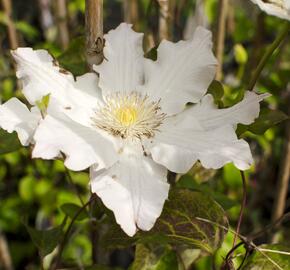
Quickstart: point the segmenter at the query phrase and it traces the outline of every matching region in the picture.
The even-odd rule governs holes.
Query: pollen
[[[115,136],[119,136],[122,138],[140,138],[145,137],[149,138],[153,137],[158,130],[158,128],[162,123],[165,117],[165,114],[161,112],[160,101],[150,101],[147,95],[143,96],[142,94],[136,92],[126,93],[120,93],[118,92],[105,97],[103,106],[99,110],[95,111],[95,116],[92,117],[93,125],[106,131]]]

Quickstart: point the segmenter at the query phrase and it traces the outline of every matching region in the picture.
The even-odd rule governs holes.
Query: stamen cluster
[[[165,114],[161,112],[160,101],[154,102],[155,101],[150,101],[147,95],[144,96],[137,92],[125,93],[116,92],[104,98],[104,105],[99,110],[95,112],[95,116],[92,118],[94,125],[110,133],[115,136],[119,136],[122,138],[139,138],[145,137],[149,138],[153,137],[161,124],[165,116]]]

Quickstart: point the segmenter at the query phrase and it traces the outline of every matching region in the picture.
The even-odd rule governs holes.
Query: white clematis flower
[[[279,17],[283,19],[290,20],[290,0],[250,0],[254,3],[258,5],[260,9],[271,15]]]
[[[72,170],[82,170],[90,167],[91,188],[114,213],[117,221],[125,232],[132,237],[138,229],[150,230],[161,213],[165,201],[168,195],[167,169],[177,173],[186,173],[198,159],[205,168],[219,168],[232,161],[239,169],[247,169],[253,161],[249,146],[246,141],[237,138],[235,131],[237,123],[251,124],[259,113],[259,102],[267,95],[258,95],[252,92],[247,92],[243,100],[231,108],[223,109],[216,108],[211,95],[205,95],[208,87],[214,77],[217,62],[212,52],[211,33],[203,28],[198,27],[192,40],[175,43],[163,40],[158,49],[158,61],[152,61],[143,57],[142,44],[143,34],[135,33],[128,24],[123,24],[105,35],[106,43],[104,50],[105,59],[101,65],[94,67],[99,74],[89,73],[75,79],[72,75],[58,67],[46,51],[27,48],[19,48],[12,53],[18,64],[17,77],[23,81],[23,93],[33,107],[44,95],[50,95],[49,105],[43,118],[24,107],[22,103],[13,99],[1,106],[0,126],[10,132],[16,129],[23,144],[30,142],[34,144],[32,156],[36,158],[53,159],[61,154],[65,155],[65,165]],[[16,120],[10,124],[6,121],[14,111]],[[186,106],[189,101],[195,105]]]

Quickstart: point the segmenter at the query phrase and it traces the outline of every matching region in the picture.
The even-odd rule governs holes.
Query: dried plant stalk
[[[18,41],[17,34],[16,30],[15,25],[12,19],[12,7],[11,0],[2,0],[2,3],[3,9],[7,19],[7,24],[8,36],[11,50],[12,49],[16,49],[18,46]]]
[[[159,6],[159,38],[160,40],[165,39],[169,40],[170,38],[169,21],[170,17],[170,13],[169,0],[158,0]]]
[[[57,0],[56,3],[57,17],[58,15],[57,21],[59,37],[61,45],[63,49],[67,48],[67,47],[69,43],[69,33],[67,23],[67,11],[66,0]]]
[[[137,0],[123,0],[123,6],[124,20],[125,22],[133,24],[135,30],[138,23],[138,4]]]
[[[94,64],[100,64],[103,59],[103,48],[104,44],[103,35],[103,0],[86,0],[86,11],[85,15],[86,27],[86,47],[87,61],[90,67]]]
[[[225,39],[226,25],[227,14],[228,12],[229,0],[220,0],[219,3],[218,21],[217,28],[217,34],[215,38],[215,51],[217,59],[219,64],[217,70],[216,76],[216,80],[221,80],[222,78],[223,55],[224,53],[224,43]]]

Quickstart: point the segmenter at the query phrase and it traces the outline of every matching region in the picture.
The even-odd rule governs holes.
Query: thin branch
[[[47,41],[51,40],[51,34],[49,34],[53,31],[54,25],[54,19],[52,13],[52,4],[51,0],[38,0],[39,12],[39,16],[42,30]]]
[[[241,176],[242,180],[243,188],[242,202],[237,225],[236,232],[239,234],[242,221],[243,217],[244,210],[246,206],[247,194],[247,188],[245,175],[243,171],[240,171]],[[237,238],[237,234],[236,236],[235,234],[233,242],[233,247],[235,246]]]
[[[217,34],[215,38],[215,51],[217,59],[219,64],[217,70],[216,76],[216,80],[221,80],[222,78],[223,57],[224,51],[224,45],[226,29],[226,22],[228,10],[229,0],[220,0],[219,3],[218,10],[219,10],[218,14],[217,33],[216,31]]]
[[[59,37],[62,48],[62,49],[66,49],[68,47],[69,41],[69,34],[67,22],[67,11],[66,0],[57,0],[56,3],[57,18],[58,32]]]
[[[198,220],[209,223],[210,224],[216,225],[216,226],[234,234],[235,235],[236,235],[240,238],[242,242],[247,244],[248,247],[251,247],[261,254],[274,265],[277,269],[282,270],[283,270],[277,263],[266,254],[262,251],[260,251],[260,248],[252,242],[249,241],[246,237],[223,225],[213,221],[206,219],[198,217],[194,217]],[[235,248],[238,244],[239,246],[242,244],[238,243],[236,246],[231,249],[232,250],[236,250],[236,248]]]
[[[74,224],[78,217],[84,209],[88,206],[96,199],[96,195],[94,194],[93,194],[88,202],[83,205],[75,214],[71,220],[71,221],[67,229],[59,246],[59,248],[55,263],[55,264],[52,265],[51,269],[54,270],[58,269],[61,262],[62,253],[63,253],[65,246],[70,235],[71,230]]]
[[[288,212],[281,217],[270,224],[269,223],[266,227],[250,236],[247,238],[253,240],[262,236],[268,231],[272,230],[273,229],[281,224],[285,221],[290,219],[290,212]]]
[[[284,148],[280,165],[277,188],[275,195],[274,206],[273,205],[272,216],[272,221],[274,221],[282,217],[285,210],[288,189],[290,176],[290,125],[289,120],[286,124],[286,134],[284,144]],[[272,241],[275,237],[273,236]]]
[[[65,173],[69,183],[74,190],[78,197],[82,206],[84,206],[84,202],[76,186],[73,181],[72,177],[68,169],[65,166]]]
[[[257,67],[252,76],[248,86],[247,89],[251,91],[252,90],[253,90],[256,83],[259,78],[262,71],[264,67],[274,52],[279,46],[284,39],[288,36],[289,30],[290,29],[289,27],[290,23],[289,22],[285,22],[285,24],[281,32],[274,41],[268,48],[260,61]]]
[[[7,22],[8,35],[10,46],[10,48],[14,50],[15,49],[19,46],[18,41],[17,34],[16,30],[15,25],[12,18],[12,5],[11,0],[2,0],[2,4],[4,12],[6,16]]]
[[[86,49],[87,61],[91,69],[93,64],[100,64],[103,59],[103,49],[104,45],[103,34],[103,0],[86,0],[86,10],[85,14],[86,28]]]

